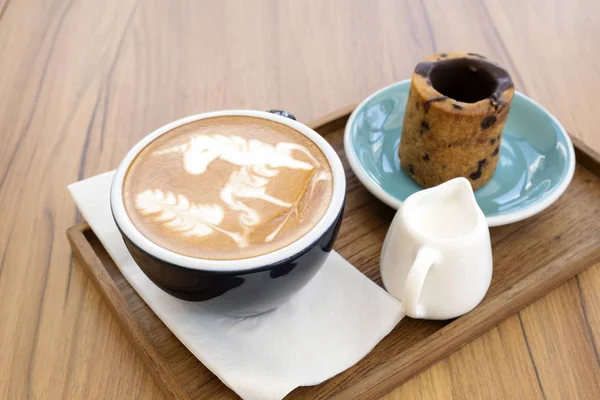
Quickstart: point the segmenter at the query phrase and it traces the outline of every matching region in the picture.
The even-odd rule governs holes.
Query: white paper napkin
[[[69,189],[80,211],[130,284],[165,324],[194,355],[229,387],[245,399],[281,399],[298,386],[316,385],[351,367],[369,353],[380,340],[385,337],[404,316],[400,302],[363,275],[337,253],[333,251],[319,272],[292,300],[273,311],[255,317],[236,319],[206,312],[200,304],[180,300],[162,291],[146,277],[129,254],[112,218],[109,203],[109,191],[113,172],[108,172],[70,185]]]

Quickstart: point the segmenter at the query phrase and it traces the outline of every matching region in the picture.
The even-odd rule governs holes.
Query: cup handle
[[[274,109],[269,109],[271,110],[267,110],[267,112],[271,113],[285,117],[289,118],[293,120],[296,120],[296,117],[292,114],[286,111],[282,110]]]
[[[408,273],[405,284],[404,290],[403,303],[406,315],[415,318],[424,318],[422,307],[418,303],[421,293],[428,271],[439,258],[439,252],[436,250],[426,246],[423,246],[418,249],[417,255]]]

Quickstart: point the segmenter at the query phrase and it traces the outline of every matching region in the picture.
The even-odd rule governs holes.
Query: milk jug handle
[[[407,278],[405,283],[403,303],[406,315],[416,318],[424,318],[423,310],[418,303],[425,280],[430,268],[439,258],[439,252],[431,247],[423,246],[418,249],[417,255],[408,273]]]

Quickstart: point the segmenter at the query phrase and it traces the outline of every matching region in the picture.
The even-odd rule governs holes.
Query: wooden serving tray
[[[382,395],[480,335],[600,259],[600,156],[575,139],[577,165],[573,181],[560,199],[542,213],[519,223],[491,229],[494,260],[494,273],[490,289],[482,303],[474,311],[452,321],[436,322],[404,318],[388,336],[378,344],[372,352],[355,366],[320,385],[295,389],[288,397],[313,399],[346,398],[374,399]],[[87,224],[83,223],[68,229],[67,234],[75,255],[106,301],[139,355],[167,394],[176,399],[237,398],[235,394],[199,362],[178,340],[129,285]],[[343,149],[343,130],[353,106],[340,111],[310,125],[325,137],[337,151],[345,165],[347,180],[347,201],[342,228],[334,249],[368,277],[380,285],[379,255],[383,240],[395,212],[374,197],[361,185],[348,166]]]

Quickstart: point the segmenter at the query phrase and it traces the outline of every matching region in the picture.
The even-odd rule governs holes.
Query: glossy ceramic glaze
[[[527,218],[543,210],[555,201],[565,190],[572,178],[575,166],[575,158],[572,144],[564,128],[549,112],[526,96],[516,92],[503,135],[498,166],[491,181],[475,192],[477,202],[483,211],[489,226],[503,225]],[[397,209],[408,196],[422,189],[402,169],[397,155],[410,81],[405,80],[382,89],[368,98],[355,109],[348,122],[345,133],[345,148],[347,157],[354,172],[363,184],[377,197],[390,206]]]
[[[262,313],[277,307],[287,301],[309,282],[323,265],[332,249],[341,225],[343,212],[340,211],[333,224],[324,232],[320,238],[300,252],[282,260],[252,270],[222,271],[193,269],[167,262],[144,251],[120,231],[127,248],[139,267],[155,284],[168,293],[178,298],[189,301],[202,302],[207,309],[230,316],[243,317]]]
[[[115,173],[111,187],[110,202],[113,217],[129,251],[142,271],[159,287],[173,296],[186,300],[202,302],[207,307],[224,314],[242,317],[262,313],[283,304],[309,282],[323,265],[332,248],[341,224],[345,201],[346,183],[343,166],[336,152],[324,138],[308,127],[296,121],[291,114],[278,110],[267,112],[248,110],[225,110],[194,115],[175,121],[160,128],[139,141],[127,154]],[[137,230],[126,212],[122,193],[123,181],[129,166],[142,149],[158,137],[171,131],[177,127],[194,121],[221,116],[249,116],[277,122],[290,127],[309,138],[324,154],[331,168],[333,179],[333,195],[323,217],[303,236],[291,243],[275,251],[250,258],[218,260],[196,258],[173,252],[154,243]]]
[[[406,315],[414,318],[437,319],[443,320],[457,317],[470,311],[480,303],[489,288],[492,275],[492,253],[489,230],[484,215],[476,203],[471,185],[466,178],[459,177],[409,196],[400,206],[389,228],[382,248],[380,264],[382,280],[387,291],[402,302]]]

